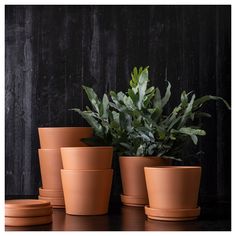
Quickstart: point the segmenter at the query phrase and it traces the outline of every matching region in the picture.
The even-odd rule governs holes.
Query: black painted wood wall
[[[130,72],[134,66],[150,66],[151,81],[163,91],[165,86],[164,80],[168,79],[172,84],[172,96],[171,103],[175,105],[182,90],[190,91],[194,90],[197,95],[211,94],[221,96],[230,102],[231,96],[231,10],[230,6],[6,6],[5,36],[6,78],[5,109],[6,127],[5,138],[6,153],[5,162],[5,195],[37,195],[40,179],[39,165],[37,153],[39,146],[37,127],[46,126],[80,126],[86,123],[76,114],[67,110],[72,107],[78,107],[83,108],[88,102],[81,88],[82,84],[91,86],[101,95],[109,89],[120,90],[127,88],[130,77]],[[231,121],[230,112],[221,104],[213,102],[206,107],[213,114],[213,118],[204,122],[208,135],[201,140],[197,148],[205,153],[201,156],[201,163],[203,170],[201,189],[201,199],[207,198],[221,200],[229,200],[231,183]],[[119,195],[120,187],[117,182],[113,189],[113,198]]]

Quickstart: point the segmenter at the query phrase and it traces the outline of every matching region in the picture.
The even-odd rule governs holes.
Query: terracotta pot
[[[152,219],[167,220],[189,220],[190,217],[195,218],[200,214],[200,209],[197,204],[198,200],[198,195],[200,183],[201,171],[201,167],[197,166],[177,166],[179,167],[171,166],[164,166],[162,167],[146,167],[144,168],[150,207],[146,213],[150,215]]]
[[[62,180],[64,195],[66,211],[67,214],[78,215],[97,215],[106,214],[108,211],[108,207],[110,195],[112,181],[113,169],[107,169],[105,170],[61,170]]]
[[[146,186],[144,172],[144,167],[151,166],[161,166],[166,165],[164,166],[171,164],[170,160],[157,157],[143,157],[127,156],[123,156],[119,158],[120,168],[122,183],[124,197],[121,199],[128,199],[129,196],[139,199],[133,203],[134,206],[138,205],[135,202],[139,201],[139,205],[142,206],[148,204],[148,199]],[[132,201],[130,202],[122,201],[124,205],[132,205]],[[140,202],[140,199],[144,200]]]
[[[62,163],[60,151],[59,149],[38,149],[39,159],[40,163],[40,167],[42,183],[42,188],[45,189],[62,190],[61,178],[60,171],[63,167],[62,168]]]
[[[93,131],[91,127],[49,127],[45,128],[38,128],[40,143],[41,148],[44,149],[56,149],[62,147],[71,147],[82,146],[86,146],[82,141],[81,143],[81,139],[84,138],[92,137],[93,133]]]
[[[92,170],[107,169],[111,168],[112,162],[113,151],[113,147],[104,147],[98,146],[100,147],[69,147],[61,148],[61,152],[63,167],[65,169],[79,169]]]

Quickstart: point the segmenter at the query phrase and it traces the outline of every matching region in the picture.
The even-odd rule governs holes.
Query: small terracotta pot
[[[99,170],[65,170],[61,169],[62,181],[66,211],[67,214],[76,215],[99,215],[108,213],[108,209],[110,194],[112,181],[113,169]]]
[[[144,167],[151,166],[161,166],[166,165],[164,166],[171,164],[170,160],[157,157],[143,157],[127,156],[123,156],[119,158],[120,168],[122,183],[124,197],[121,199],[124,199],[130,196],[138,199],[140,205],[142,206],[148,204],[148,199],[146,186],[144,172]],[[127,204],[126,201],[122,201],[124,205],[131,205],[133,204],[129,201]],[[140,199],[143,199],[143,202],[140,202]],[[134,206],[138,205],[134,202]]]
[[[112,162],[113,151],[113,147],[104,147],[98,146],[100,147],[69,147],[61,148],[61,152],[63,167],[65,169],[73,169],[98,170],[107,169],[111,168]]]
[[[60,171],[63,167],[62,168],[62,163],[60,151],[59,149],[38,149],[39,159],[40,163],[40,167],[42,183],[42,188],[45,189],[61,190],[62,192],[62,187]]]
[[[38,128],[40,143],[41,148],[44,149],[56,149],[62,147],[70,147],[83,146],[87,146],[80,140],[83,138],[87,138],[92,137],[93,133],[93,131],[91,127],[48,127],[46,128]]]
[[[200,213],[200,209],[197,204],[198,200],[198,195],[200,183],[201,171],[201,167],[197,166],[171,166],[165,166],[161,167],[144,167],[148,194],[149,200],[150,209],[147,209],[151,215],[152,219],[165,220],[189,220],[190,216],[191,216],[196,218]],[[156,215],[153,213],[156,212]]]

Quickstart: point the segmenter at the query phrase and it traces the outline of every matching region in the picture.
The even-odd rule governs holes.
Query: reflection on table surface
[[[216,208],[205,208],[198,220],[181,222],[156,221],[147,219],[143,208],[135,207],[122,206],[115,209],[111,209],[107,215],[95,216],[76,216],[65,214],[65,209],[53,209],[53,223],[45,225],[25,227],[5,227],[6,231],[72,231],[116,231],[120,230],[133,231],[199,231],[209,231],[231,230],[230,214],[230,207],[227,208],[220,206]]]

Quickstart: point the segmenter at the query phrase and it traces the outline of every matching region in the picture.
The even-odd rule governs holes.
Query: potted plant
[[[130,87],[127,92],[120,92],[116,93],[111,91],[109,96],[104,94],[103,99],[99,100],[97,95],[91,88],[85,87],[84,88],[93,107],[91,110],[88,106],[86,111],[82,111],[78,109],[73,109],[82,115],[94,129],[95,136],[86,142],[104,142],[114,146],[116,151],[120,154],[120,165],[123,188],[123,195],[121,195],[121,199],[124,204],[142,206],[148,203],[146,187],[144,175],[144,167],[161,166],[169,165],[172,159],[179,161],[181,160],[183,148],[190,138],[195,145],[198,141],[198,136],[202,136],[206,134],[204,130],[198,125],[199,118],[211,116],[209,114],[200,111],[203,104],[211,100],[221,100],[229,107],[226,101],[219,97],[207,95],[196,99],[195,94],[183,91],[180,98],[180,104],[174,108],[170,113],[166,113],[165,107],[169,101],[171,94],[171,84],[168,82],[165,94],[162,98],[159,88],[154,86],[148,87],[148,68],[135,68],[131,74]],[[154,170],[164,170],[164,166],[159,168],[149,168],[154,172]],[[146,168],[145,171],[146,176],[150,169]],[[184,172],[192,168],[182,168]],[[103,116],[104,106],[107,115]],[[152,189],[152,183],[147,185]],[[146,178],[148,183],[150,178]],[[148,193],[153,192],[148,189]],[[175,168],[169,168],[171,171]],[[193,168],[195,172],[197,168]],[[149,195],[149,200],[152,199]]]

